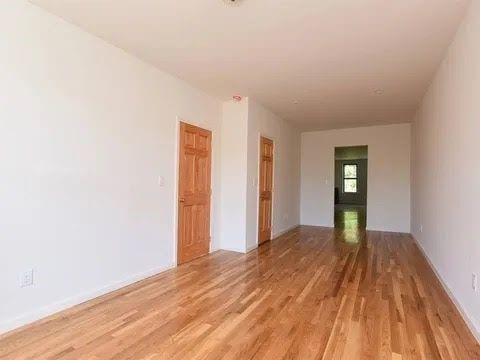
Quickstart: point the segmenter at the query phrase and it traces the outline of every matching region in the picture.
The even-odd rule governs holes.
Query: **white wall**
[[[410,232],[410,124],[405,124],[368,127],[312,132],[303,133],[301,147],[301,223],[305,225],[326,226],[333,227],[334,185],[334,147],[345,146],[368,145],[368,182],[367,205],[367,229],[376,230],[402,232]]]
[[[248,113],[249,99],[244,99],[240,102],[230,101],[223,103],[223,111],[221,145],[221,180],[222,184],[221,215],[221,236],[220,247],[223,249],[241,252],[245,252],[246,234],[246,219],[247,165],[247,139]]]
[[[272,226],[272,236],[275,237],[299,224],[300,148],[300,132],[282,119],[251,98],[246,98],[239,102],[230,101],[223,104],[222,143],[222,215],[221,248],[241,252],[246,252],[256,247],[258,243],[259,153],[260,136],[268,137],[274,141],[274,184]]]
[[[480,290],[476,293],[472,290],[471,279],[472,273],[480,274],[480,243],[478,227],[478,216],[480,212],[480,169],[478,157],[480,147],[480,1],[474,0],[471,4],[469,11],[432,83],[416,117],[413,130],[414,138],[413,145],[412,232],[455,299],[480,342]],[[423,232],[419,231],[423,224]]]
[[[274,140],[274,182],[273,197],[272,234],[273,238],[299,224],[300,216],[299,206],[300,202],[300,132],[296,129],[253,99],[250,98],[248,112],[248,155],[247,216],[246,245],[248,250],[257,247],[258,241],[259,159],[260,135]]]
[[[141,62],[128,54],[23,1],[5,1],[0,4],[0,196],[0,332],[32,320],[67,306],[174,265],[175,254],[176,170],[177,117],[213,131],[213,247],[218,247],[220,226],[219,211],[221,104],[186,84]],[[19,274],[29,268],[35,269],[35,286],[27,288],[19,288]],[[165,177],[165,187],[159,187],[158,176]]]

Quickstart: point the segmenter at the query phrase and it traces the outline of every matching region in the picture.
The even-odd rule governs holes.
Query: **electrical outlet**
[[[472,273],[472,288],[476,293],[478,290],[478,278],[476,273]]]
[[[34,273],[33,269],[30,269],[21,274],[20,281],[20,286],[23,287],[28,287],[33,285],[34,281]]]

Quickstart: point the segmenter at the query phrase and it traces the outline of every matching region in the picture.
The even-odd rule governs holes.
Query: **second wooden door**
[[[273,173],[274,148],[273,141],[267,138],[261,137],[260,142],[260,166],[259,173],[260,171],[259,182],[259,217],[258,242],[261,244],[271,239],[272,217]]]
[[[178,220],[178,264],[184,263],[209,253],[210,241],[210,214],[211,192],[211,132],[201,128],[184,123],[180,124],[179,193]]]

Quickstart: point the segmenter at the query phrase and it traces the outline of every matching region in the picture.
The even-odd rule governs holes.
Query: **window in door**
[[[356,193],[359,191],[358,190],[357,164],[344,164],[343,167],[343,189],[344,193]]]

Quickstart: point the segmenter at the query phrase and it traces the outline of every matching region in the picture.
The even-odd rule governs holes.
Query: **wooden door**
[[[210,214],[211,192],[211,132],[182,122],[180,128],[179,188],[178,221],[178,263],[181,264],[205,255],[209,253],[210,241]]]
[[[272,209],[273,174],[273,160],[274,150],[273,141],[267,138],[261,137],[260,142],[260,154],[259,197],[259,233],[258,237],[259,245],[271,239]]]

